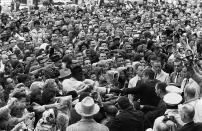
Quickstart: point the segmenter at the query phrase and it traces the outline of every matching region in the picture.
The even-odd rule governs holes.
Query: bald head
[[[192,105],[188,104],[186,104],[182,105],[179,109],[179,111],[181,118],[181,120],[186,123],[187,123],[193,120],[195,113],[194,107]]]

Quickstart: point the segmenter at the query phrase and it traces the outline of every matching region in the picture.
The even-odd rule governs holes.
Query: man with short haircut
[[[202,122],[200,119],[201,119],[199,114],[200,114],[201,111],[199,110],[202,110],[202,108],[198,105],[200,105],[199,98],[197,96],[197,88],[195,86],[187,85],[185,88],[184,93],[184,97],[185,101],[184,104],[188,104],[193,106],[195,110],[194,121],[195,122]]]
[[[178,131],[202,131],[202,124],[196,123],[193,121],[195,113],[194,107],[191,105],[187,104],[185,105],[181,105],[183,106],[179,108],[179,112],[181,117],[181,120],[185,123],[187,123]]]

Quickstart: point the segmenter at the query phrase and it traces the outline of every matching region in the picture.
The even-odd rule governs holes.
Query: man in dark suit
[[[182,82],[184,79],[185,78],[181,72],[182,68],[182,62],[179,60],[175,60],[174,63],[174,73],[173,71],[170,75],[169,83],[173,83],[178,87],[180,87]]]
[[[160,100],[160,99],[155,92],[155,86],[159,81],[155,79],[154,80],[155,75],[154,71],[151,69],[150,68],[146,69],[143,73],[143,76],[141,81],[138,82],[136,87],[132,88],[126,88],[121,91],[122,94],[139,94],[140,96],[140,105],[142,105],[157,106]]]
[[[194,107],[192,105],[186,104],[185,105],[181,105],[183,106],[179,108],[179,112],[181,117],[181,120],[185,123],[187,123],[178,131],[202,131],[202,123],[195,123],[193,120],[195,112]]]
[[[159,102],[158,106],[157,107],[151,106],[144,106],[142,107],[146,109],[146,107],[149,111],[145,114],[145,119],[148,121],[145,124],[145,129],[148,128],[152,128],[153,125],[156,118],[160,116],[164,115],[164,114],[166,110],[166,104],[163,100],[164,96],[167,94],[166,90],[167,84],[162,82],[160,82],[156,84],[155,91],[158,97],[162,98],[161,99]]]
[[[117,102],[118,103],[119,111],[118,115],[114,118],[110,120],[106,126],[108,127],[110,131],[143,131],[144,129],[144,115],[141,111],[135,110],[131,104],[130,103],[128,98],[123,96],[119,98]]]

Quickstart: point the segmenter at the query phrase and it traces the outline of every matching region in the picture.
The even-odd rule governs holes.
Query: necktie
[[[179,74],[178,72],[175,78],[174,83],[177,83],[178,78]]]

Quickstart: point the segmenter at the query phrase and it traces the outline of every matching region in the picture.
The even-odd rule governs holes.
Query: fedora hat
[[[75,108],[76,112],[82,116],[89,117],[87,116],[92,116],[98,113],[100,109],[98,105],[94,103],[94,102],[93,98],[92,98],[88,96],[86,97],[82,100],[83,101],[77,103],[75,106]]]

